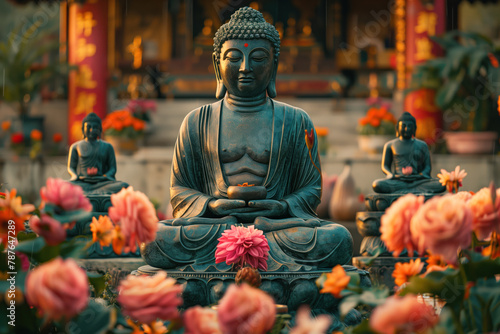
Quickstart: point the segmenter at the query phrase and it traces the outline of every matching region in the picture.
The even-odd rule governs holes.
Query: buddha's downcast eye
[[[242,56],[241,52],[235,51],[229,51],[229,52],[225,54],[224,59],[226,59],[232,62],[236,62],[240,60],[241,60]]]

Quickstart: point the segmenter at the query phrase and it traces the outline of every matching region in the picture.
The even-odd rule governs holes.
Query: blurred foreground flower
[[[391,296],[381,305],[375,308],[370,317],[370,327],[380,333],[387,334],[424,332],[437,324],[439,318],[435,315],[434,308],[419,301],[417,296],[413,295],[408,295],[404,297]]]
[[[66,239],[66,231],[62,224],[48,215],[42,214],[40,219],[36,214],[30,218],[29,223],[31,228],[35,233],[44,238],[47,244],[51,246],[58,245]]]
[[[252,225],[248,227],[238,226],[233,225],[230,230],[225,230],[220,238],[215,255],[216,259],[216,263],[220,263],[225,262],[229,265],[236,264],[241,267],[247,264],[256,269],[267,270],[267,265],[268,253],[270,249],[267,240],[262,231],[257,229]]]
[[[218,314],[220,326],[224,333],[252,334],[263,334],[268,332],[273,326],[276,316],[276,307],[273,299],[263,291],[252,287],[246,284],[240,285],[231,285],[227,290],[224,296],[219,302]]]
[[[56,258],[39,266],[30,272],[26,279],[26,296],[28,303],[32,306],[37,307],[39,312],[50,320],[59,320],[64,317],[67,320],[71,318],[83,310],[87,305],[89,298],[89,284],[85,271],[79,267],[73,259],[66,259]]]
[[[109,216],[113,222],[119,226],[125,242],[125,247],[134,253],[137,248],[137,244],[151,242],[155,240],[157,228],[158,219],[153,205],[144,193],[135,190],[130,186],[111,196],[112,207],[109,208]]]
[[[473,228],[476,233],[478,238],[481,240],[488,238],[493,231],[500,232],[500,188],[496,190],[493,184],[487,188],[483,188],[473,195],[468,204],[473,213]]]
[[[153,276],[136,276],[130,275],[124,280],[120,284],[118,288],[119,294],[117,300],[121,306],[124,314],[144,324],[149,324],[158,319],[165,320],[173,320],[179,318],[178,308],[183,302],[181,297],[183,286],[179,284],[176,284],[176,280],[172,278],[167,278],[167,273],[162,271]]]
[[[413,256],[416,246],[413,242],[410,229],[410,223],[412,218],[417,211],[424,203],[424,197],[411,194],[407,194],[398,199],[389,207],[381,218],[381,224],[380,229],[381,235],[381,239],[390,251],[394,252],[394,256],[398,256],[402,253],[404,249],[407,249],[409,256]]]
[[[200,306],[195,306],[186,310],[183,314],[183,321],[185,328],[185,334],[222,334],[222,332],[219,325],[216,311],[210,308],[204,308]]]
[[[331,273],[326,273],[327,280],[323,284],[323,288],[319,291],[322,293],[331,293],[334,297],[339,298],[341,297],[340,293],[346,288],[349,283],[351,277],[347,275],[345,271],[341,265],[337,265],[333,268]]]
[[[316,317],[311,317],[310,310],[308,306],[302,306],[298,311],[296,315],[296,326],[290,330],[290,334],[326,334],[329,327],[332,322],[330,317],[327,315],[320,315]]]
[[[47,203],[55,205],[65,211],[73,211],[77,210],[92,211],[92,205],[84,194],[82,188],[67,181],[57,178],[48,178],[45,186],[41,188],[40,193],[42,200]]]
[[[9,235],[13,236],[17,236],[17,233],[24,230],[24,221],[29,219],[29,214],[36,209],[33,204],[22,204],[22,199],[20,196],[16,196],[17,190],[15,188],[10,191],[6,192],[4,198],[0,197],[0,239],[7,240]],[[9,224],[10,219],[16,223],[13,225]],[[9,231],[13,231],[13,234],[9,233]]]
[[[410,226],[412,237],[418,248],[419,253],[422,254],[428,249],[434,254],[443,256],[444,260],[450,263],[456,263],[458,250],[467,248],[471,244],[472,222],[472,212],[464,201],[452,195],[447,195],[442,197],[435,197],[429,200],[416,212],[411,221]]]
[[[93,237],[93,242],[99,242],[101,247],[108,246],[112,243],[112,241],[115,236],[115,228],[108,216],[99,216],[99,220],[94,217],[92,219],[92,224],[91,222],[90,227]]]

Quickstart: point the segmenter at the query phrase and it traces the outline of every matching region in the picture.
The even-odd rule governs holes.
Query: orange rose
[[[378,109],[373,107],[369,109],[367,113],[367,116],[370,118],[376,117],[376,116],[378,113]]]
[[[360,119],[359,122],[360,125],[363,126],[367,125],[369,123],[369,119],[368,117],[364,117]]]
[[[36,129],[33,129],[30,134],[30,138],[35,141],[39,141],[42,140],[43,135],[41,131]]]
[[[370,120],[370,125],[374,127],[379,127],[381,123],[380,119],[376,118],[374,118]]]
[[[400,286],[407,282],[408,282],[409,278],[418,275],[422,270],[424,265],[419,258],[416,260],[412,260],[408,263],[403,263],[399,262],[395,264],[395,269],[392,275],[395,279],[395,285]]]
[[[341,297],[340,293],[346,288],[350,280],[350,276],[345,273],[345,271],[341,265],[336,265],[332,270],[332,272],[326,274],[327,278],[324,283],[323,288],[319,291],[322,293],[331,293],[334,297],[339,298]]]

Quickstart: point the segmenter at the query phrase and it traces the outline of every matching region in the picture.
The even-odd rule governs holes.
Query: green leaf
[[[473,78],[477,77],[479,73],[478,72],[484,59],[487,58],[489,52],[487,50],[481,49],[475,49],[471,54],[469,59],[468,74],[469,77]]]
[[[361,296],[359,295],[352,295],[345,297],[342,301],[340,305],[340,312],[342,316],[344,316],[361,302]]]
[[[106,279],[104,275],[102,275],[95,273],[87,272],[87,276],[91,285],[92,285],[95,291],[95,296],[97,297],[101,296],[106,286]]]
[[[105,333],[108,329],[113,328],[116,321],[116,314],[114,308],[106,306],[91,299],[86,309],[81,312],[78,317],[72,320],[67,327],[70,334],[89,333]]]
[[[34,239],[30,239],[26,241],[21,242],[20,241],[16,247],[16,251],[24,253],[28,255],[41,251],[46,245],[45,241],[42,237],[38,237]]]
[[[76,237],[68,241],[64,242],[59,246],[61,246],[60,253],[61,257],[66,258],[81,258],[85,254],[84,249],[93,241],[88,241],[87,237]]]
[[[460,87],[465,76],[465,69],[462,68],[456,76],[450,77],[448,82],[443,86],[439,89],[436,95],[436,104],[444,110],[448,109],[451,105],[451,103],[456,95]]]
[[[358,325],[353,327],[349,327],[345,329],[344,333],[355,334],[378,334],[370,327],[369,323],[369,319],[365,319]]]

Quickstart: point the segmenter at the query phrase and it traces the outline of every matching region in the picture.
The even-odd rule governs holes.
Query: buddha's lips
[[[237,80],[240,82],[247,83],[253,82],[254,80],[254,78],[250,77],[241,77]]]

